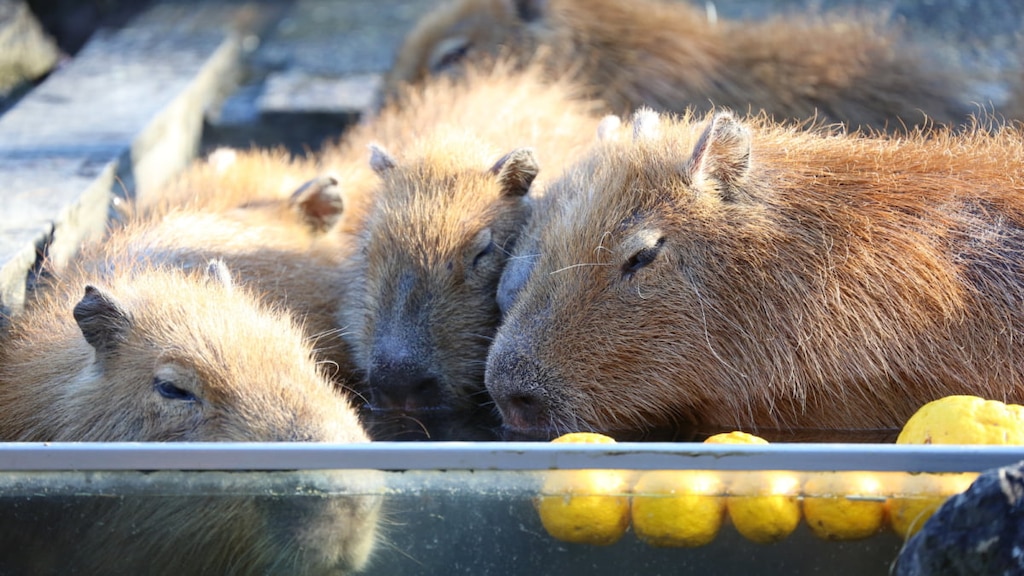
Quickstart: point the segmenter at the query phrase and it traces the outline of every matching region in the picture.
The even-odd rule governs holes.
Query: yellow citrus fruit
[[[629,473],[619,470],[563,470],[547,472],[539,497],[534,501],[542,523],[551,536],[567,542],[601,545],[608,545],[618,541],[628,528],[630,521],[629,486]],[[597,433],[571,433],[555,439],[554,443],[615,443],[612,438]]]
[[[897,440],[897,444],[986,444],[1013,445],[1024,444],[1024,406],[1011,404],[970,396],[961,396],[944,397],[924,405],[907,421]]]
[[[853,540],[872,536],[883,528],[886,518],[886,499],[883,495],[891,484],[882,480],[887,474],[849,471],[810,473],[804,484],[802,509],[806,524],[819,537],[830,540]]]
[[[725,513],[724,485],[718,472],[702,470],[659,470],[645,473],[640,476],[633,488],[632,507],[632,528],[640,539],[653,546],[702,546],[714,540],[722,524]]]
[[[921,529],[930,516],[949,498],[966,490],[977,477],[978,473],[951,473],[935,474],[923,473],[919,474],[899,473],[900,478],[894,485],[894,494],[887,502],[891,527],[901,538],[908,539]]]
[[[924,405],[907,421],[897,440],[897,444],[969,444],[1014,445],[1024,444],[1024,407],[967,395],[956,395],[942,398]],[[888,502],[890,521],[894,532],[907,539],[918,531],[932,514],[950,497],[966,490],[977,477],[977,473],[947,474],[902,474],[894,495]]]
[[[796,473],[784,471],[763,471],[761,472],[749,472],[735,477],[729,488],[730,495],[727,499],[727,509],[729,517],[737,531],[749,540],[760,543],[771,543],[783,540],[795,530],[801,519],[801,509],[798,497],[800,489],[800,478]]]
[[[721,433],[711,436],[704,441],[705,443],[716,444],[768,444],[768,441],[755,435],[739,431],[734,431],[726,433]]]
[[[728,489],[729,495],[725,503],[728,515],[737,531],[749,540],[760,543],[773,543],[788,537],[797,527],[801,519],[801,509],[798,497],[801,483],[798,473],[784,471],[752,471],[735,475]],[[743,432],[736,431],[711,436],[704,442],[726,444],[769,444],[763,438]]]

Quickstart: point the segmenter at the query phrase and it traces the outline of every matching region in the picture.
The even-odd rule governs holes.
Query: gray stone
[[[897,561],[894,576],[1007,576],[1024,574],[1024,461],[1015,465],[988,471],[981,475],[967,491],[948,500],[906,544]]]
[[[355,74],[383,72],[389,68],[407,31],[426,11],[437,5],[437,0],[350,0],[343,2],[332,0],[297,0],[289,13],[285,15],[254,56],[254,66],[268,70],[300,70],[309,74],[326,77],[338,77]]]
[[[314,76],[300,71],[289,71],[269,75],[265,83],[264,90],[258,102],[258,107],[262,113],[280,113],[299,110],[311,112],[346,114],[358,114],[367,109],[373,101],[380,84],[381,75],[371,73],[353,75],[339,78]]]
[[[0,228],[0,305],[14,313],[23,304],[27,276],[44,253],[56,269],[72,257],[81,241],[101,234],[107,225],[111,202],[118,197],[133,197],[143,202],[196,155],[205,111],[228,92],[240,68],[242,38],[267,22],[247,8],[247,18],[239,19],[241,8],[230,4],[159,4],[119,31],[96,35],[68,66],[63,67],[0,118],[0,199],[4,208]]]

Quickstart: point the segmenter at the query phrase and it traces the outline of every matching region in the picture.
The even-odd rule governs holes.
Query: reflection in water
[[[319,472],[156,472],[3,474],[0,487],[0,574],[212,574],[311,574],[340,575],[364,568],[376,544],[382,474],[376,471]]]
[[[360,416],[373,441],[493,441],[502,440],[500,429],[500,420],[492,410],[482,409],[475,411],[427,411],[416,413],[364,409]]]
[[[803,524],[786,540],[769,546],[746,540],[728,523],[708,546],[661,548],[644,544],[631,529],[616,544],[605,546],[565,543],[548,534],[540,520],[533,501],[543,480],[544,473],[476,470],[470,473],[414,471],[389,474],[389,509],[395,510],[394,529],[389,531],[388,542],[374,558],[362,576],[387,576],[411,574],[422,576],[521,574],[665,575],[686,574],[733,576],[791,576],[797,574],[826,574],[832,576],[883,576],[900,549],[900,539],[888,530],[863,540],[843,542],[826,541],[816,537]]]

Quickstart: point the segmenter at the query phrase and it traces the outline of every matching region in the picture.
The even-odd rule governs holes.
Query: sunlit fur
[[[382,174],[361,234],[361,245],[349,270],[354,285],[362,291],[356,304],[341,311],[340,320],[360,368],[370,371],[375,343],[384,338],[415,353],[426,369],[441,382],[441,408],[463,408],[487,402],[482,381],[486,351],[499,319],[495,298],[496,283],[519,228],[526,220],[533,196],[543,189],[542,180],[553,178],[567,162],[581,154],[596,138],[598,118],[569,84],[544,82],[536,68],[515,72],[506,65],[470,70],[463,83],[441,78],[407,94],[401,106],[388,106],[379,115],[354,130],[337,150],[324,153],[326,166],[361,150],[363,161],[369,167],[368,143],[381,144],[396,166]],[[541,170],[528,198],[503,195],[492,168],[505,154],[522,147],[533,148]],[[474,266],[475,257],[485,246],[489,233],[495,247]]]
[[[1019,129],[991,130],[979,125],[971,133],[872,137],[781,127],[760,119],[741,123],[726,114],[717,119],[750,134],[749,170],[725,170],[737,180],[728,188],[690,157],[710,118],[663,119],[654,136],[634,141],[625,129],[548,188],[549,208],[534,215],[533,236],[521,242],[512,258],[536,258],[496,337],[487,366],[487,384],[510,428],[558,433],[580,429],[642,430],[684,422],[746,430],[803,428],[834,429],[898,428],[919,406],[942,395],[971,394],[1004,401],[1024,401],[1024,176],[1024,135]],[[660,252],[649,264],[627,274],[629,261],[664,237]],[[720,160],[741,149],[724,143],[705,160]]]
[[[323,175],[323,169],[314,156],[294,156],[284,149],[244,149],[218,148],[205,157],[197,160],[170,181],[156,194],[139,198],[134,209],[139,214],[159,215],[165,211],[189,208],[197,211],[230,212],[242,206],[261,208],[267,217],[276,212],[276,216],[283,217],[288,206],[279,200],[286,199],[296,189],[310,179]]]
[[[427,14],[408,35],[384,83],[385,94],[393,95],[405,83],[418,83],[434,72],[457,72],[463,61],[485,60],[501,53],[532,59],[539,56],[556,74],[573,73],[589,88],[588,94],[605,102],[612,113],[624,114],[642,105],[682,113],[688,106],[707,111],[713,105],[743,112],[764,110],[777,119],[822,119],[857,126],[897,129],[924,123],[926,116],[938,123],[961,123],[970,110],[966,73],[949,60],[936,57],[928,46],[911,43],[898,26],[882,23],[883,17],[852,13],[814,15],[787,13],[760,20],[711,20],[702,4],[651,0],[451,0]],[[517,12],[517,6],[530,12],[525,21]]]
[[[346,284],[339,265],[353,249],[356,237],[342,229],[340,222],[321,229],[310,225],[299,209],[288,202],[293,192],[307,181],[325,175],[324,169],[313,158],[293,158],[281,151],[238,151],[222,149],[195,163],[165,188],[162,202],[140,205],[111,239],[109,251],[160,263],[203,269],[210,258],[225,260],[238,284],[251,288],[264,302],[289,310],[314,342],[318,359],[324,363],[328,372],[342,387],[358,381],[359,375],[339,334],[345,327],[335,325],[337,310],[346,301]],[[347,201],[362,191],[350,181],[338,181],[337,191]]]
[[[0,348],[0,439],[7,441],[300,441],[345,443],[369,441],[349,400],[335,389],[317,365],[305,337],[287,314],[261,306],[246,289],[206,278],[206,269],[187,273],[175,268],[161,269],[107,251],[108,275],[83,272],[95,267],[75,265],[37,289],[37,296],[11,323],[10,332]],[[312,568],[349,570],[365,563],[373,544],[380,497],[328,498],[301,509],[271,513],[260,504],[245,499],[227,500],[223,507],[196,500],[180,503],[181,508],[163,510],[160,499],[149,499],[126,511],[114,507],[108,512],[122,530],[147,528],[137,536],[159,541],[139,548],[175,567],[203,561],[180,553],[194,536],[204,534],[203,550],[217,550],[222,562],[239,564],[241,573],[261,572],[282,557],[304,562]],[[88,344],[71,310],[84,296],[86,284],[93,284],[118,302],[130,324],[122,338],[106,339],[106,352]],[[80,541],[84,563],[128,562],[100,542]],[[158,393],[156,377],[194,395],[195,400],[170,399]],[[176,516],[175,524],[147,523],[154,516]],[[330,533],[321,528],[325,521],[335,528]],[[296,514],[306,520],[296,525]]]
[[[313,343],[318,359],[325,365],[325,370],[341,387],[356,382],[358,374],[340,334],[345,329],[335,324],[335,314],[348,296],[339,264],[356,240],[336,233],[312,239],[305,234],[304,226],[279,219],[258,223],[215,212],[198,212],[185,209],[168,212],[155,221],[145,219],[128,223],[125,228],[109,240],[111,247],[134,257],[190,269],[204,270],[208,259],[221,258],[229,265],[236,283],[249,288],[264,302],[290,311]]]

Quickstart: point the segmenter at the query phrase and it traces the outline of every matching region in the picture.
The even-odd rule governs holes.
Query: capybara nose
[[[440,408],[442,398],[440,380],[418,363],[408,360],[386,362],[374,362],[369,373],[369,382],[373,408],[387,410],[417,411]]]
[[[519,391],[496,400],[502,417],[504,426],[514,430],[524,431],[544,428],[548,422],[548,411],[544,399],[540,394],[533,392],[525,392]]]

